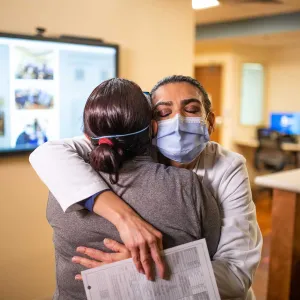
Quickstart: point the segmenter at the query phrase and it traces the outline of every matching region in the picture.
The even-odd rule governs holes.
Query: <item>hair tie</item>
[[[106,138],[100,138],[98,142],[98,145],[105,144],[106,144],[112,147],[113,145],[113,143],[110,139]]]

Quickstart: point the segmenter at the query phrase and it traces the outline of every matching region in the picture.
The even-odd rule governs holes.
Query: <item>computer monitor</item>
[[[270,129],[277,131],[283,134],[292,135],[300,135],[300,112],[298,113],[272,113],[270,119]]]

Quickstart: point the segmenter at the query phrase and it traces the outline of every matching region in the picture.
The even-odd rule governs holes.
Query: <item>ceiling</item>
[[[247,37],[247,39],[244,38],[236,39],[236,43],[244,45],[260,46],[265,47],[282,47],[298,45],[300,44],[300,31],[295,31],[291,32],[288,32],[258,36],[253,36]]]
[[[197,41],[195,46],[201,49],[204,45],[209,46],[216,48],[216,47],[240,45],[248,46],[267,47],[285,47],[300,46],[300,31],[293,31],[289,32],[286,32],[273,34],[257,35],[256,36],[238,37],[222,39],[209,40]]]
[[[195,10],[196,19],[196,23],[198,24],[213,23],[226,21],[257,17],[262,16],[271,15],[296,11],[300,11],[300,0],[281,0],[284,4],[263,4],[251,3],[231,4],[222,4],[216,7],[200,10]],[[227,1],[231,2],[233,0],[223,0],[224,3]]]

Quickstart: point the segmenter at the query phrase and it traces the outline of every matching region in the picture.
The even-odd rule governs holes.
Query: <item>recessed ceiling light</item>
[[[204,9],[212,7],[217,6],[220,4],[218,0],[192,0],[192,8],[195,9]]]

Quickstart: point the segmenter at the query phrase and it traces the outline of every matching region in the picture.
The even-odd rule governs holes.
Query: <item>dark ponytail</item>
[[[84,110],[84,132],[90,138],[94,148],[90,154],[90,164],[95,170],[110,174],[110,181],[114,184],[118,182],[119,174],[119,170],[125,161],[131,159],[136,156],[148,153],[151,139],[149,129],[143,131],[137,134],[121,137],[116,137],[101,139],[97,137],[128,134],[140,131],[148,127],[151,121],[151,108],[147,100],[139,86],[132,82],[124,79],[112,79],[104,82],[97,86],[89,97]]]
[[[90,163],[91,165],[95,170],[111,174],[110,178],[110,182],[114,184],[118,182],[119,172],[119,170],[122,165],[122,163],[124,159],[121,148],[117,149],[107,144],[100,144],[95,147],[90,154]]]

